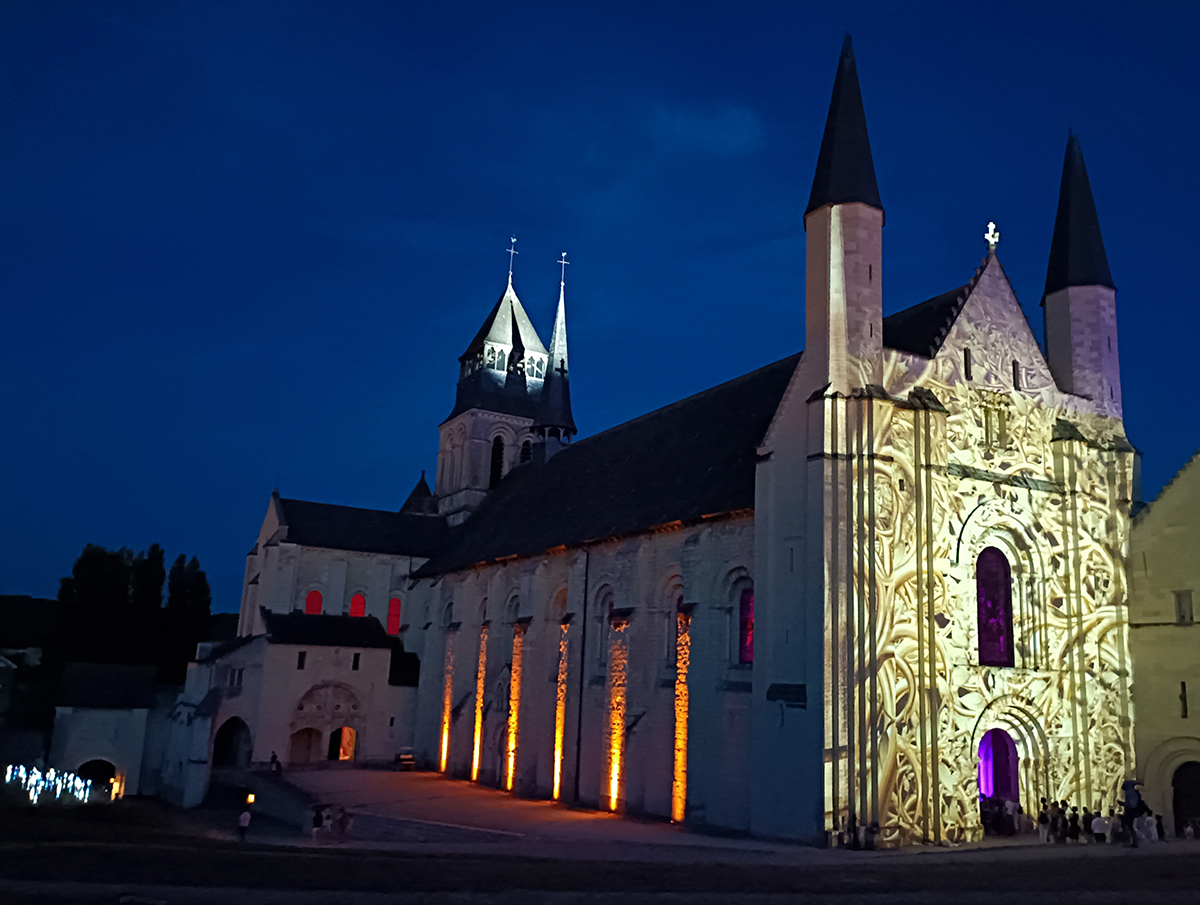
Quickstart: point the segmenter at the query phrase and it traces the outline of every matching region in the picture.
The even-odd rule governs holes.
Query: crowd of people
[[[313,808],[312,829],[312,839],[315,844],[336,843],[344,842],[351,838],[354,818],[353,814],[340,806],[334,807],[317,807]]]

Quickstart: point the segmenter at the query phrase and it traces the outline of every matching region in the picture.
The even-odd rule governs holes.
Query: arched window
[[[753,662],[754,656],[754,595],[752,587],[744,587],[741,591],[739,597],[738,622],[738,662],[742,664],[749,664]]]
[[[401,600],[397,597],[393,597],[389,599],[388,605],[387,622],[386,630],[388,634],[395,635],[399,633],[401,612]]]
[[[455,619],[454,610],[454,606],[452,602],[446,604],[443,613],[443,626],[447,628],[454,623]]]
[[[486,366],[489,368],[495,368],[495,348],[488,346],[486,353]]]
[[[350,616],[355,617],[361,617],[365,616],[365,611],[366,603],[365,596],[361,593],[356,593],[351,597],[350,606]]]
[[[506,352],[502,349],[497,350],[496,369],[502,371],[506,371]]]
[[[492,447],[490,473],[489,489],[495,488],[503,476],[504,456],[504,442],[502,437],[496,437],[493,441]]]
[[[305,614],[317,615],[322,613],[322,604],[323,600],[321,592],[315,589],[308,592],[305,599]]]
[[[976,565],[978,616],[979,659],[980,665],[999,666],[1014,666],[1010,565],[1004,554],[996,547],[987,547],[979,555]]]
[[[523,464],[528,463],[532,458],[532,444],[530,440],[525,440],[521,446],[520,457],[520,463]]]

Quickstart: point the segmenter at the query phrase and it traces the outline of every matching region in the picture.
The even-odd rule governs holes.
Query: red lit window
[[[752,587],[741,590],[739,610],[738,659],[739,663],[752,663],[754,658],[754,597]]]
[[[389,600],[388,605],[387,625],[386,627],[387,633],[393,635],[398,634],[400,626],[401,608],[401,601],[398,597],[394,597]]]
[[[350,603],[350,615],[353,617],[361,617],[365,616],[365,604],[366,606],[365,596],[361,593],[357,593],[352,596]]]
[[[305,602],[305,614],[321,614],[322,610],[322,594],[317,590],[312,590],[306,595]]]

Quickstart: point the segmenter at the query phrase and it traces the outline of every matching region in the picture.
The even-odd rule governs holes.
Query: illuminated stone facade
[[[1172,836],[1200,816],[1200,694],[1200,626],[1195,619],[1200,602],[1200,558],[1196,540],[1200,535],[1200,466],[1195,455],[1162,491],[1134,520],[1130,548],[1130,645],[1134,670],[1133,700],[1136,710],[1137,777],[1144,785],[1143,793],[1151,810],[1164,816],[1164,829]]]

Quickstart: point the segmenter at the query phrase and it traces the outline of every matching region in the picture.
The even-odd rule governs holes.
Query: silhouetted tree
[[[190,561],[182,553],[172,565],[167,579],[168,593],[165,610],[165,640],[168,665],[164,664],[165,671],[160,675],[163,681],[182,682],[186,673],[186,665],[195,654],[197,644],[205,639],[211,608],[211,591],[205,574],[194,555]]]

